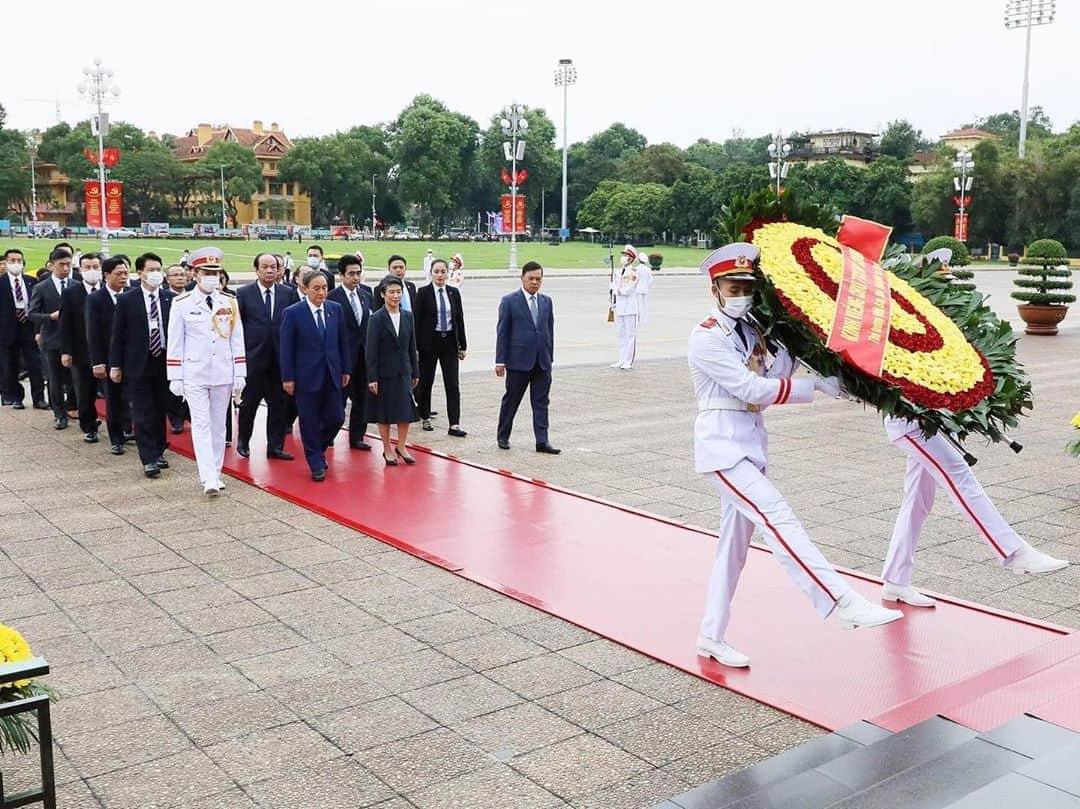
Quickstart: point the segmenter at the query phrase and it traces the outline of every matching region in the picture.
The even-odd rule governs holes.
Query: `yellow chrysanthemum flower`
[[[18,631],[8,626],[0,624],[0,664],[13,663],[32,658],[32,652],[29,645]],[[31,680],[25,679],[7,683],[0,683],[0,688],[11,687],[23,687],[29,684]]]

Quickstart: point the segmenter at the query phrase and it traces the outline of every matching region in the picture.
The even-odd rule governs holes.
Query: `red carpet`
[[[967,703],[1069,658],[1078,651],[1080,635],[1064,640],[1066,630],[945,598],[934,611],[905,608],[906,619],[878,629],[846,631],[819,619],[764,548],[752,551],[739,587],[729,640],[754,660],[750,670],[730,670],[698,658],[693,649],[716,538],[662,519],[415,447],[416,466],[385,467],[380,452],[350,452],[344,431],[329,454],[327,482],[312,483],[297,438],[289,439],[296,463],[267,462],[261,435],[255,435],[251,460],[227,450],[227,473],[500,592],[572,622],[654,658],[830,729],[873,717],[895,731],[940,711]],[[1076,716],[1077,710],[1053,702],[1077,685],[1075,667],[1070,681],[1047,681],[1037,700],[1009,699],[1006,709],[1018,713],[1042,703],[1056,717]],[[866,596],[876,599],[878,583],[861,575],[847,574],[850,583]],[[190,435],[169,436],[173,449],[191,456]],[[566,455],[552,460],[553,468],[574,462]]]

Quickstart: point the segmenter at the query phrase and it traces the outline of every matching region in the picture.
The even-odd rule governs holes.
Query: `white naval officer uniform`
[[[813,378],[790,378],[795,364],[783,348],[770,360],[757,331],[747,323],[733,319],[714,307],[709,318],[693,329],[689,340],[688,357],[698,408],[694,431],[696,472],[706,476],[723,501],[719,541],[708,589],[700,635],[713,641],[723,642],[730,617],[730,607],[754,529],[758,530],[789,577],[799,586],[824,618],[851,589],[818,550],[778,490],[766,476],[767,438],[761,411],[768,406],[811,402],[815,391]]]
[[[235,384],[242,388],[246,382],[246,360],[243,331],[236,300],[232,295],[218,291],[207,294],[196,288],[173,299],[168,334],[167,357],[167,373],[169,381],[181,380],[191,416],[191,434],[200,480],[204,488],[220,482],[225,446],[225,423],[229,401]]]
[[[1007,522],[984,491],[960,452],[939,433],[928,440],[917,423],[904,419],[888,417],[883,422],[890,442],[908,456],[903,498],[893,531],[882,575],[884,581],[898,585],[910,585],[912,577],[915,556],[923,525],[933,506],[936,490],[940,486],[950,496],[958,510],[990,545],[1001,562],[1027,544]]]
[[[639,255],[637,271],[638,275],[637,291],[638,307],[638,328],[647,324],[649,308],[648,303],[648,296],[654,281],[653,273],[646,256]]]
[[[614,283],[615,317],[618,330],[618,355],[617,366],[623,369],[631,369],[636,356],[636,347],[638,316],[638,276],[629,263],[616,278]]]

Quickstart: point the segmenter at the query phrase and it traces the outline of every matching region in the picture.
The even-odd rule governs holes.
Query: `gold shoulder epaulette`
[[[187,298],[193,293],[189,290],[175,296],[173,300],[175,301],[179,301],[183,300]]]
[[[231,291],[227,290],[219,290],[221,294],[231,297],[235,298],[235,293]]]

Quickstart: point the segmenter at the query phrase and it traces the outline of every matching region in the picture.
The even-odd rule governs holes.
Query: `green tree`
[[[167,147],[156,141],[148,140],[144,145],[125,154],[110,173],[110,178],[124,182],[124,207],[139,221],[155,221],[168,220],[171,207],[170,194],[181,173],[181,164]]]
[[[714,172],[718,172],[731,162],[723,144],[703,138],[702,137],[688,147],[684,152],[685,161],[689,164],[694,164],[708,169]]]
[[[697,231],[709,231],[713,218],[720,212],[720,207],[725,200],[718,192],[717,175],[703,166],[691,164],[685,178],[677,180],[670,189],[670,219],[669,226],[678,236],[690,235]]]
[[[386,194],[385,179],[391,160],[387,154],[374,152],[371,147],[372,141],[356,128],[347,132],[316,138],[298,138],[280,162],[280,176],[284,182],[299,182],[311,195],[313,220],[319,224],[329,224],[336,216],[352,222],[370,219],[372,177],[380,179],[384,198]]]
[[[217,180],[214,184],[215,188],[220,196],[220,170],[224,166],[224,191],[226,212],[231,220],[236,221],[238,203],[249,200],[252,196],[262,190],[263,185],[261,168],[252,150],[236,142],[222,141],[215,141],[207,150],[205,155],[197,164],[203,176],[212,181]],[[208,198],[203,206],[204,212],[208,212],[213,206]]]
[[[925,143],[921,130],[905,119],[898,119],[889,123],[881,135],[879,146],[882,155],[889,156],[902,160],[908,160],[918,151],[924,147]]]
[[[862,186],[862,194],[857,200],[857,206],[851,213],[888,225],[899,231],[908,229],[912,222],[911,208],[912,192],[906,161],[893,157],[884,156],[874,161],[865,171]]]
[[[912,217],[916,227],[926,237],[943,234],[951,234],[953,230],[953,215],[956,209],[951,198],[954,194],[951,167],[941,166],[926,174],[914,185],[912,195]]]
[[[862,207],[863,202],[868,196],[866,188],[867,170],[853,166],[838,158],[834,157],[815,165],[796,164],[792,167],[786,184],[798,192],[800,198],[809,203],[820,206],[834,208],[842,213],[856,214]]]
[[[0,129],[0,212],[14,212],[24,216],[29,212],[31,194],[30,159],[25,135],[18,131]]]
[[[471,176],[471,164],[475,157],[478,126],[471,118],[451,111],[443,104],[429,95],[417,95],[400,114],[389,130],[392,156],[398,166],[397,185],[404,202],[421,205],[439,222],[457,209],[462,189],[466,188]]]
[[[568,211],[576,213],[578,207],[603,181],[616,179],[620,163],[646,147],[647,141],[642,134],[622,123],[614,123],[606,129],[593,135],[586,142],[574,144],[568,151]],[[581,222],[577,222],[577,227],[586,227]]]
[[[974,127],[996,134],[1002,139],[1002,143],[1009,149],[1015,151],[1018,145],[1021,116],[1019,110],[994,114],[980,118],[973,122],[965,124],[965,128]],[[1028,120],[1027,137],[1029,141],[1038,140],[1048,137],[1052,135],[1052,123],[1041,106],[1030,107]]]
[[[687,166],[682,150],[669,143],[650,145],[643,149],[630,155],[621,161],[618,174],[620,179],[632,183],[656,183],[667,186],[686,176]]]

